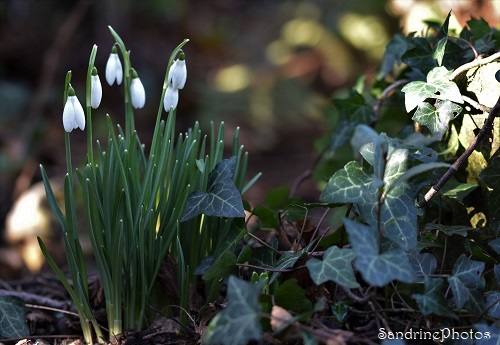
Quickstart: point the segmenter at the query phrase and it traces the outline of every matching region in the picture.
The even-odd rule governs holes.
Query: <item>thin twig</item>
[[[462,95],[463,100],[468,103],[473,107],[484,112],[488,113],[493,109],[485,105],[479,103],[469,97]]]
[[[26,303],[36,304],[58,309],[58,310],[67,308],[69,305],[69,303],[55,300],[47,297],[40,296],[35,294],[24,292],[15,291],[7,290],[0,289],[0,296],[13,296],[17,297],[21,299]]]
[[[498,52],[486,58],[478,59],[472,61],[463,65],[458,68],[450,75],[449,80],[454,80],[460,75],[471,69],[487,64],[495,60],[500,58],[500,52]]]
[[[390,85],[385,89],[383,91],[379,99],[374,103],[373,108],[372,106],[375,116],[375,118],[379,118],[380,109],[383,102],[399,87],[408,83],[410,81],[407,79],[402,79],[395,82]]]
[[[418,207],[421,208],[425,206],[437,193],[446,183],[458,170],[462,166],[478,145],[482,141],[486,135],[489,130],[490,132],[495,118],[500,112],[500,96],[495,105],[491,110],[488,117],[483,126],[477,135],[473,140],[469,146],[460,157],[456,160],[445,174],[441,178],[436,185],[435,185],[426,193],[424,197],[419,203]]]

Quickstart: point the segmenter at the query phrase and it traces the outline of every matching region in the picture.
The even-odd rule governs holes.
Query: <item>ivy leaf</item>
[[[28,337],[30,333],[26,323],[26,309],[24,303],[20,298],[13,296],[0,296],[0,338],[23,338]]]
[[[448,39],[448,32],[449,20],[451,15],[451,11],[447,17],[440,29],[437,35],[436,40],[437,42],[434,47],[433,58],[437,61],[439,66],[441,66],[445,52]]]
[[[380,212],[375,211],[378,204],[377,188],[373,184],[373,178],[367,174],[358,162],[353,161],[346,164],[344,169],[337,171],[329,180],[320,197],[322,201],[333,203],[353,203],[357,205],[361,214],[365,221],[371,224],[377,224],[376,215],[380,215],[384,231],[383,235],[400,246],[403,250],[408,250],[416,246],[417,239],[416,222],[416,210],[412,199],[403,186],[394,187],[386,196]],[[389,150],[389,159],[386,164],[384,182],[389,183],[404,173],[405,161],[408,157],[407,150]]]
[[[293,252],[288,252],[282,255],[276,264],[275,270],[278,270],[272,274],[270,281],[270,285],[279,277],[281,271],[294,266],[297,261],[305,254],[310,250],[312,246],[315,242],[313,241],[306,246],[302,250],[295,253]]]
[[[500,157],[495,157],[490,165],[483,170],[479,175],[481,179],[488,187],[492,189],[488,196],[488,200],[490,212],[490,223],[492,228],[497,235],[500,234],[500,213],[495,211],[500,209]]]
[[[425,225],[424,229],[430,231],[437,230],[446,235],[447,236],[451,236],[456,235],[464,237],[467,237],[468,231],[475,231],[479,229],[464,225],[450,225],[436,224],[430,223]]]
[[[490,25],[483,18],[479,19],[472,19],[466,22],[471,31],[475,41],[476,41],[483,38],[489,34],[490,34],[491,30]]]
[[[429,72],[433,68],[437,65],[436,61],[434,58],[432,48],[428,39],[421,37],[413,37],[414,46],[403,54],[402,59],[403,63],[418,70],[420,70],[425,74]]]
[[[406,111],[409,112],[426,100],[426,99],[431,98],[443,100],[448,100],[456,103],[463,104],[463,100],[459,88],[454,82],[448,79],[452,72],[441,66],[442,67],[436,67],[428,73],[426,82],[420,81],[415,81],[408,84],[403,87],[402,90],[405,94],[405,103]]]
[[[488,315],[489,315],[494,318],[500,318],[500,292],[496,291],[490,291],[486,293],[486,298],[485,305],[486,303],[486,308],[488,308]]]
[[[442,37],[437,43],[434,48],[433,54],[433,58],[437,61],[439,67],[440,66],[441,66],[445,52],[448,39],[447,37]]]
[[[259,314],[260,310],[259,298],[260,290],[259,284],[252,284],[239,279],[231,275],[228,280],[228,290],[227,297],[228,303],[227,307],[215,316],[208,325],[203,342],[205,344],[244,345],[253,340],[259,341],[262,333]]]
[[[354,265],[362,275],[364,280],[371,285],[382,287],[394,280],[410,283],[415,281],[415,274],[405,254],[400,249],[395,249],[379,254],[379,237],[378,233],[375,229],[350,219],[344,218],[344,224],[350,241],[357,256]]]
[[[477,332],[479,332],[483,335],[484,335],[483,339],[477,341],[476,343],[482,345],[500,345],[500,328],[498,328],[492,325],[493,326],[489,326],[486,324],[475,324],[474,327]],[[489,335],[488,339],[486,338],[485,334]]]
[[[412,118],[415,121],[420,124],[425,125],[438,140],[441,140],[448,129],[449,123],[452,120],[462,112],[462,107],[448,100],[438,102],[437,108],[428,103],[424,102],[419,104],[415,113]]]
[[[424,282],[424,277],[433,273],[437,267],[437,260],[432,254],[428,253],[419,253],[414,255],[409,258],[409,261],[415,272],[416,272],[417,278],[416,283],[420,283]]]
[[[319,285],[327,281],[332,281],[349,289],[360,287],[356,280],[352,267],[352,262],[356,256],[356,255],[352,249],[341,249],[336,246],[328,248],[323,257],[323,260],[315,259],[310,259],[306,264],[310,275],[315,284]]]
[[[498,285],[500,285],[500,265],[495,264],[494,267],[494,273],[495,279]]]
[[[394,64],[395,63],[401,64],[403,54],[410,48],[410,44],[407,40],[403,35],[398,33],[394,35],[391,41],[387,44],[384,55],[381,65],[380,71],[377,76],[378,81],[382,79],[393,70]]]
[[[474,292],[473,290],[481,287],[480,279],[485,266],[484,262],[469,260],[465,254],[462,254],[456,261],[452,271],[452,275],[447,278],[451,288],[457,308],[461,309],[464,305],[471,297]]]
[[[195,191],[190,194],[181,221],[185,221],[197,216],[202,213],[208,216],[213,216],[233,218],[238,217],[245,217],[245,214],[240,194],[233,181],[232,178],[236,157],[233,156],[229,159],[221,160],[215,167],[213,171],[209,174],[208,179],[207,192]]]
[[[455,314],[448,308],[446,301],[443,296],[442,291],[444,283],[444,280],[440,278],[435,278],[425,277],[424,282],[425,294],[414,294],[413,298],[417,301],[419,308],[425,316],[432,314],[457,318]]]
[[[296,279],[288,279],[279,285],[273,295],[274,297],[274,302],[278,305],[286,309],[295,313],[303,313],[312,310],[313,306],[312,302],[306,297],[306,291],[298,284]]]
[[[500,238],[498,238],[493,240],[489,242],[488,241],[488,245],[498,254],[500,254]]]

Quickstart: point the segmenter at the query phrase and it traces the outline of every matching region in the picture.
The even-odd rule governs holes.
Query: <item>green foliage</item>
[[[310,259],[306,264],[312,279],[317,286],[327,281],[332,281],[347,288],[356,288],[360,286],[356,281],[352,267],[352,262],[356,255],[352,249],[341,249],[336,246],[332,246],[325,253],[322,261],[317,259]]]
[[[226,308],[215,316],[211,321],[206,331],[205,337],[203,339],[203,344],[243,345],[248,343],[251,340],[260,340],[261,336],[261,328],[259,315],[260,309],[258,301],[260,290],[260,285],[251,284],[241,280],[231,275],[228,280],[228,297],[227,295],[228,304]]]
[[[236,159],[234,156],[229,159],[223,160],[217,164],[212,172],[208,176],[207,192],[196,191],[191,193],[188,198],[186,206],[181,221],[185,221],[190,219],[203,213],[208,216],[213,216],[233,218],[238,217],[245,217],[243,206],[240,193],[237,189],[232,179],[233,172]]]
[[[5,338],[21,338],[28,337],[30,334],[26,321],[26,308],[22,300],[14,296],[0,296],[0,337]]]
[[[481,19],[471,19],[458,36],[449,32],[450,13],[441,26],[432,24],[425,36],[397,34],[388,44],[380,70],[373,83],[359,83],[342,98],[334,99],[326,114],[330,127],[326,137],[318,141],[320,154],[312,175],[321,179],[321,201],[306,203],[292,195],[295,188],[279,188],[268,192],[265,205],[254,206],[242,201],[246,160],[234,137],[232,158],[222,159],[223,124],[217,134],[212,126],[210,141],[205,142],[198,125],[174,141],[174,114],[170,114],[166,123],[158,121],[150,157],[145,157],[135,133],[118,129],[118,135],[109,121],[108,149],[99,148],[100,166],[89,165],[78,175],[83,185],[90,222],[95,243],[112,242],[127,246],[126,240],[118,235],[125,229],[149,229],[149,234],[139,241],[138,254],[129,246],[122,260],[141,256],[141,251],[151,251],[130,276],[137,275],[136,286],[145,283],[150,289],[159,258],[167,253],[182,265],[178,278],[188,277],[195,284],[194,274],[202,276],[209,307],[227,285],[227,306],[210,321],[202,342],[208,344],[241,344],[261,340],[263,332],[273,327],[273,336],[297,338],[311,344],[339,337],[339,342],[357,341],[350,332],[316,327],[318,323],[332,318],[354,330],[368,330],[370,338],[376,330],[368,323],[358,328],[349,320],[376,320],[376,325],[388,325],[395,331],[403,331],[410,327],[432,330],[450,327],[488,332],[491,337],[484,342],[498,343],[500,331],[494,326],[500,318],[500,235],[499,137],[500,90],[495,75],[500,66],[500,34]],[[49,201],[61,223],[71,229],[74,215],[64,216],[57,207],[48,187]],[[120,266],[111,249],[96,250],[96,259]],[[81,282],[70,292],[78,297],[85,296],[86,286]],[[76,268],[80,253],[75,249],[67,260]],[[189,284],[182,282],[183,300],[187,299]],[[113,234],[95,232],[96,224]],[[136,189],[125,181],[141,180]],[[131,160],[143,163],[126,168]],[[80,307],[82,313],[89,312],[84,302]],[[162,244],[147,247],[157,240]],[[129,267],[119,267],[128,273]]]

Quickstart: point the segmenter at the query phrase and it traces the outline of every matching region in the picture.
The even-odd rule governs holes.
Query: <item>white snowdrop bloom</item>
[[[66,132],[70,133],[74,129],[79,128],[84,131],[85,125],[85,116],[83,108],[75,94],[74,88],[70,87],[68,91],[68,96],[63,112],[63,125]]]
[[[106,73],[106,80],[110,86],[113,84],[116,79],[117,85],[121,84],[123,77],[123,71],[121,62],[118,56],[116,47],[113,45],[112,51],[107,61],[105,75]]]
[[[94,67],[92,71],[91,78],[91,104],[92,108],[97,109],[99,106],[101,102],[102,98],[102,86],[100,80],[100,79],[97,73],[97,69]]]
[[[187,77],[187,70],[184,53],[181,53],[179,57],[172,65],[169,72],[168,82],[171,84],[174,89],[182,89],[185,85]]]
[[[132,67],[131,72],[132,77],[130,89],[131,93],[131,99],[133,107],[137,109],[139,108],[143,108],[145,104],[146,96],[145,90],[143,85],[141,81],[138,77],[137,73]]]
[[[179,97],[177,88],[173,88],[170,84],[167,87],[164,100],[164,107],[166,112],[169,112],[172,106],[174,110],[177,106]]]

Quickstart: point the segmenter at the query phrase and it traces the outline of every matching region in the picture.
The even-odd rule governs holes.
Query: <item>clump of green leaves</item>
[[[448,30],[449,15],[442,24],[430,23],[426,35],[397,35],[389,42],[379,73],[369,86],[359,82],[345,98],[332,100],[333,109],[328,112],[331,132],[318,143],[323,146],[314,173],[315,178],[329,176],[320,198],[322,203],[306,204],[279,190],[269,194],[268,208],[261,205],[248,210],[258,221],[257,225],[247,229],[246,240],[253,250],[241,260],[236,245],[228,255],[233,257],[229,268],[216,258],[210,270],[218,269],[222,276],[237,272],[244,276],[246,271],[272,272],[271,283],[281,287],[307,269],[311,282],[301,281],[301,288],[308,288],[309,310],[285,316],[284,327],[274,330],[276,336],[301,338],[311,344],[336,336],[353,341],[365,332],[376,334],[381,326],[388,332],[404,331],[411,327],[426,331],[445,327],[471,330],[493,339],[500,338],[500,329],[496,326],[500,317],[500,224],[499,183],[500,83],[496,77],[500,70],[500,32],[492,28],[483,19],[471,19],[459,34]],[[257,288],[237,283],[231,277],[229,288],[228,311],[211,321],[206,343],[241,344],[255,338],[262,324],[249,319],[241,320],[254,328],[242,342],[223,340],[234,336],[232,323],[224,319],[235,305],[234,290],[240,290],[239,297]],[[253,296],[250,316],[260,311],[264,318],[275,324],[277,315],[262,312],[259,301]],[[338,327],[320,331],[312,325],[334,319]],[[310,212],[325,211],[314,226]],[[358,325],[348,323],[351,315],[359,322],[366,316],[366,323]],[[321,227],[331,212],[330,229]],[[272,233],[263,240],[256,235],[263,232]],[[378,324],[369,331],[369,319]],[[261,297],[270,293],[261,291]]]
[[[177,280],[180,299],[166,302],[178,305],[185,311],[180,315],[181,322],[186,323],[189,306],[189,292],[197,286],[194,270],[203,258],[225,247],[225,240],[234,227],[233,220],[245,217],[241,194],[253,184],[258,176],[245,185],[248,155],[238,143],[238,130],[234,133],[232,157],[224,160],[224,123],[216,130],[212,123],[209,137],[203,134],[198,123],[186,132],[176,135],[175,128],[176,111],[173,106],[169,109],[166,120],[162,120],[164,99],[171,82],[169,72],[176,56],[183,55],[182,48],[188,41],[184,41],[173,51],[168,62],[151,148],[148,155],[135,130],[133,103],[143,106],[145,97],[141,97],[141,102],[134,101],[133,79],[138,77],[131,65],[130,53],[117,33],[109,28],[124,59],[124,84],[126,129],[114,125],[109,115],[106,119],[108,135],[104,143],[98,140],[96,146],[92,139],[91,110],[91,79],[97,48],[93,48],[89,63],[86,94],[88,143],[87,161],[85,167],[76,171],[82,191],[83,203],[88,231],[106,300],[106,311],[110,338],[119,335],[125,330],[140,330],[154,320],[149,305],[155,305],[157,309],[167,308],[156,296],[165,294],[159,290],[157,278],[163,260],[168,255],[177,265]],[[71,284],[51,257],[41,238],[39,242],[44,255],[71,295],[79,314],[86,342],[91,344],[94,331],[99,341],[106,340],[90,305],[86,263],[80,243],[76,209],[69,133],[66,133],[66,156],[68,167],[64,188],[65,196],[65,215],[58,205],[43,166],[42,173],[49,203],[63,228]],[[70,89],[71,72],[66,79],[65,103]],[[135,88],[144,89],[136,82]],[[122,65],[115,62],[114,67]]]

